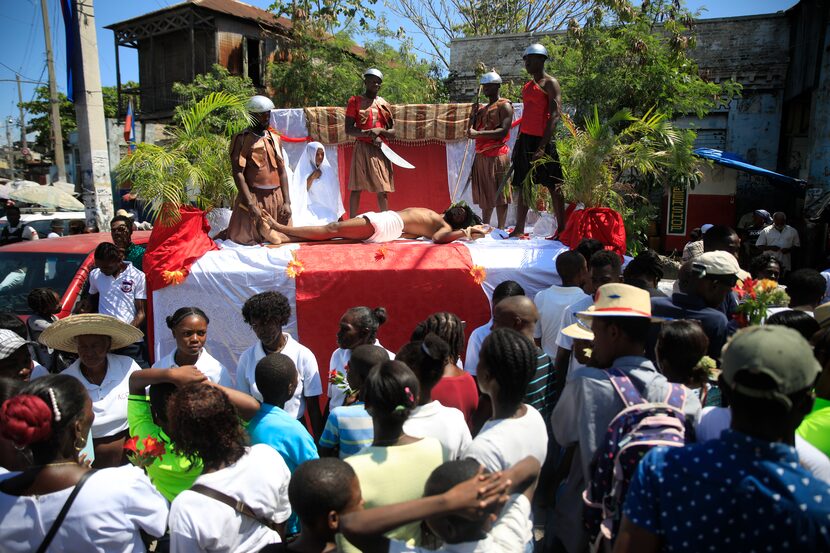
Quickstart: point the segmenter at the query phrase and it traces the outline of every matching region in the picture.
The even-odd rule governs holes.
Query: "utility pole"
[[[25,115],[24,111],[20,75],[16,74],[17,85],[19,100],[20,121],[21,135],[21,152],[25,155],[28,148],[27,143],[26,132]]]
[[[12,134],[11,130],[14,123],[13,117],[9,116],[6,121],[6,135],[7,145],[6,147],[7,161],[9,168],[10,179],[14,180],[15,176],[13,143],[12,140]]]
[[[47,62],[51,112],[51,124],[53,129],[54,151],[54,161],[56,165],[58,173],[58,180],[62,181],[66,181],[66,173],[59,105],[51,40],[51,33],[46,0],[41,0],[41,4]]]
[[[83,189],[88,224],[96,221],[100,230],[107,230],[113,214],[113,203],[103,102],[100,80],[100,74],[93,0],[73,0],[73,8],[76,19],[75,42],[77,46],[76,55],[73,65],[75,104]]]

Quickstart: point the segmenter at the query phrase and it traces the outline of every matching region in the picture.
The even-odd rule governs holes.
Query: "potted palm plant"
[[[694,187],[702,177],[700,167],[703,162],[692,154],[695,133],[689,130],[677,129],[665,115],[650,110],[641,117],[634,116],[628,109],[620,110],[607,120],[601,120],[595,107],[593,114],[585,119],[584,128],[579,128],[564,114],[563,120],[567,133],[556,142],[564,178],[562,189],[565,201],[585,207],[572,213],[560,238],[565,245],[574,246],[584,237],[595,237],[620,254],[636,254],[640,247],[640,240],[656,212],[647,199],[651,190],[676,185]],[[539,185],[526,186],[528,205],[535,205]],[[534,163],[545,163],[544,158]]]
[[[208,219],[221,219],[221,210],[228,211],[237,191],[232,178],[228,149],[230,138],[249,124],[249,117],[245,108],[247,98],[222,92],[213,92],[178,114],[177,123],[168,127],[167,132],[173,138],[164,144],[139,143],[131,154],[121,160],[115,171],[118,184],[130,181],[137,198],[147,204],[156,223],[167,226],[179,221],[181,207],[194,205],[208,213]],[[218,134],[210,124],[209,117],[219,111],[231,112],[233,116],[225,117],[224,127]]]

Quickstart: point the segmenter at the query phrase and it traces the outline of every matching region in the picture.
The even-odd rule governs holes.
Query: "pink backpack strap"
[[[636,388],[626,374],[619,369],[613,368],[608,371],[610,380],[616,391],[626,406],[626,407],[646,403]]]
[[[683,385],[675,383],[670,383],[670,388],[664,401],[666,403],[680,410],[682,410],[685,404],[687,394],[686,389]]]

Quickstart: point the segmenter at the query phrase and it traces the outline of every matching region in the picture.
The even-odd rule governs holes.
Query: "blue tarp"
[[[714,161],[714,162],[734,169],[768,177],[771,179],[798,187],[803,187],[806,183],[802,180],[774,172],[745,162],[738,154],[707,148],[697,148],[692,152],[697,156]]]

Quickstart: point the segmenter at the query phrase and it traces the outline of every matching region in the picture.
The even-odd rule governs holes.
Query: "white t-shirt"
[[[195,365],[211,382],[228,387],[233,387],[233,383],[230,375],[226,368],[217,360],[210,355],[206,349],[203,349]],[[175,357],[176,349],[153,364],[152,368],[174,368],[179,366],[175,361]]]
[[[115,277],[105,275],[97,268],[92,270],[89,277],[89,294],[99,294],[99,300],[98,313],[109,315],[129,324],[136,317],[135,300],[146,300],[146,286],[144,273],[137,269],[129,262],[125,262],[128,266]]]
[[[696,422],[696,441],[700,443],[719,438],[722,432],[731,426],[731,412],[729,408],[723,407],[706,407],[699,412]],[[796,432],[794,443],[801,466],[818,478],[826,483],[830,483],[830,459],[820,450],[802,438]]]
[[[488,420],[463,454],[462,458],[474,458],[488,469],[493,472],[507,469],[531,454],[543,465],[546,458],[548,437],[546,425],[538,411],[531,406],[525,404],[527,411],[522,417],[496,420]]]
[[[185,490],[174,499],[170,509],[169,523],[172,553],[201,552],[205,551],[234,553],[257,552],[267,545],[281,542],[279,534],[257,521],[238,513],[228,505],[195,491]],[[290,471],[278,452],[266,444],[258,444],[250,447],[244,456],[232,465],[214,472],[200,475],[194,483],[206,486],[245,503],[258,515],[279,523],[285,522],[292,513],[288,498]]]
[[[314,397],[322,394],[322,388],[317,361],[310,349],[304,346],[295,340],[285,332],[286,342],[281,352],[293,360],[298,372],[298,384],[293,397],[286,402],[284,410],[296,419],[304,415],[305,409],[305,397]],[[267,355],[258,339],[255,344],[246,350],[241,356],[238,363],[236,375],[236,389],[249,394],[262,403],[263,399],[256,385],[255,376],[256,364]]]
[[[81,553],[141,552],[146,551],[138,529],[158,537],[164,534],[167,522],[168,504],[151,483],[143,471],[131,464],[118,467],[101,469],[90,476],[76,497],[48,550],[52,552]],[[2,544],[0,550],[6,553],[30,553],[37,550],[74,487],[56,492],[34,496],[14,496],[0,493],[0,511],[2,515]],[[8,473],[0,476],[1,481],[19,473]]]
[[[555,359],[558,347],[557,342],[561,328],[562,316],[567,307],[588,296],[581,288],[572,286],[566,287],[554,285],[537,293],[535,297],[534,302],[539,313],[539,319],[536,326],[534,337],[541,340],[541,347],[548,355]]]
[[[404,424],[403,431],[410,436],[422,438],[429,437],[437,439],[448,453],[448,459],[453,460],[461,458],[462,454],[471,443],[471,434],[461,411],[455,408],[443,406],[439,401],[435,400],[414,409]]]
[[[399,540],[391,540],[389,546],[389,553],[430,553],[434,551],[449,553],[522,553],[528,550],[525,538],[532,529],[530,501],[523,495],[516,495],[504,507],[501,515],[485,538],[476,542],[467,542],[455,544],[445,543],[437,550],[414,546]]]
[[[333,370],[345,376],[346,374],[346,367],[350,359],[352,353],[351,349],[338,348],[332,354],[329,367],[329,374]],[[345,391],[329,382],[327,388],[327,396],[330,398],[329,403],[329,410],[343,405],[346,397]],[[392,352],[387,350],[390,360],[394,360],[396,355]],[[376,339],[373,345],[383,347],[381,343]]]
[[[763,250],[763,246],[776,246],[782,249],[790,249],[794,247],[800,247],[800,242],[798,232],[792,227],[786,224],[780,232],[774,225],[770,225],[762,230],[756,242],[756,246]],[[791,270],[791,253],[784,254],[780,251],[770,251],[781,264],[783,270]]]
[[[100,386],[89,382],[82,373],[80,367],[80,359],[74,362],[61,373],[77,378],[87,390],[93,403],[94,420],[92,426],[92,434],[94,439],[114,435],[128,428],[127,415],[127,403],[129,392],[129,374],[140,369],[132,358],[110,353],[107,357],[107,369],[106,374]]]
[[[491,333],[493,322],[491,318],[487,323],[473,330],[468,341],[465,357],[465,370],[475,377],[477,374],[477,368],[479,361],[479,353],[484,339]]]

